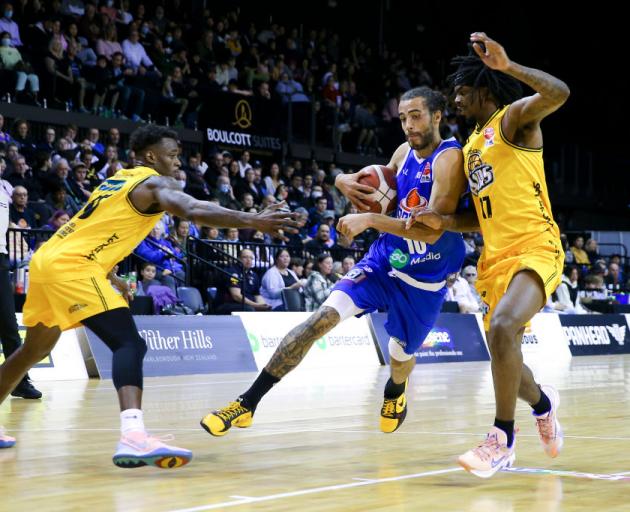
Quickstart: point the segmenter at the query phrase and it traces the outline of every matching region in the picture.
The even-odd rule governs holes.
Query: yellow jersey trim
[[[496,116],[503,110],[505,109],[505,106],[496,110],[484,124],[483,126],[475,128],[475,133],[480,134],[482,129],[484,129],[490,123],[491,123]]]
[[[142,216],[147,217],[151,217],[157,215],[162,215],[165,211],[161,211],[156,213],[147,213],[141,212],[134,206],[129,197],[129,194],[139,185],[143,183],[150,178],[154,176],[152,175],[139,181],[132,186],[127,192],[125,196],[126,201],[135,213]]]
[[[536,148],[529,148],[512,143],[507,138],[504,134],[502,126],[502,119],[499,124],[499,128],[500,136],[503,142],[504,142],[509,146],[515,149],[528,152],[542,152],[544,147]]]

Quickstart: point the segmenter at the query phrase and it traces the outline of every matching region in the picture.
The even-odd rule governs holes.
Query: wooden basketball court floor
[[[417,366],[411,378],[408,419],[398,432],[388,435],[378,432],[378,416],[388,368],[314,371],[297,370],[276,386],[260,405],[252,428],[232,431],[223,438],[212,438],[198,426],[199,419],[211,408],[224,405],[248,386],[255,374],[238,374],[146,379],[145,424],[154,434],[174,433],[174,444],[193,449],[195,458],[188,466],[175,470],[144,469],[120,470],[110,462],[118,437],[118,413],[111,381],[37,383],[46,396],[40,403],[13,398],[0,407],[0,422],[19,440],[15,448],[0,450],[0,511],[148,511],[263,510],[338,511],[403,510],[494,512],[531,511],[630,511],[630,356],[575,357],[564,365],[535,366],[540,381],[557,385],[562,396],[561,417],[567,437],[561,457],[551,460],[542,452],[528,408],[520,404],[516,423],[520,426],[515,469],[485,480],[467,474],[454,463],[455,457],[481,440],[492,419],[494,408],[489,363],[455,363]]]

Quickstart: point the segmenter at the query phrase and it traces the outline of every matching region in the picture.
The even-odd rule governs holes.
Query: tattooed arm
[[[281,379],[298,365],[306,355],[315,341],[327,333],[339,323],[340,318],[338,312],[333,308],[326,306],[322,306],[307,320],[290,331],[283,339],[270,360],[266,365],[265,370],[276,378]]]

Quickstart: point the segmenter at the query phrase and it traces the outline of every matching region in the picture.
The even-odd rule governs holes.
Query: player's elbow
[[[557,96],[558,104],[561,105],[565,103],[568,99],[570,95],[571,94],[570,89],[566,83],[560,80],[558,85],[557,92]]]

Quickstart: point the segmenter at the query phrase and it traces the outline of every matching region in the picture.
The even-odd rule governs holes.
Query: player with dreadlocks
[[[553,458],[559,455],[563,442],[562,430],[557,418],[559,396],[554,387],[536,384],[531,370],[522,363],[521,340],[525,326],[542,307],[560,282],[564,259],[557,225],[553,220],[543,167],[541,120],[562,106],[570,94],[566,84],[545,72],[520,65],[510,60],[503,47],[484,33],[476,32],[471,35],[472,50],[469,55],[455,58],[452,62],[459,67],[449,78],[454,89],[457,112],[477,125],[464,147],[464,170],[472,192],[476,215],[465,214],[439,215],[432,211],[416,212],[408,223],[420,222],[433,228],[451,231],[481,231],[485,242],[484,251],[479,261],[477,288],[484,302],[484,324],[487,335],[496,400],[496,415],[494,424],[482,444],[459,457],[458,462],[471,473],[486,479],[515,460],[514,423],[517,396],[531,404],[544,451]],[[522,98],[521,81],[536,91],[533,95]]]

